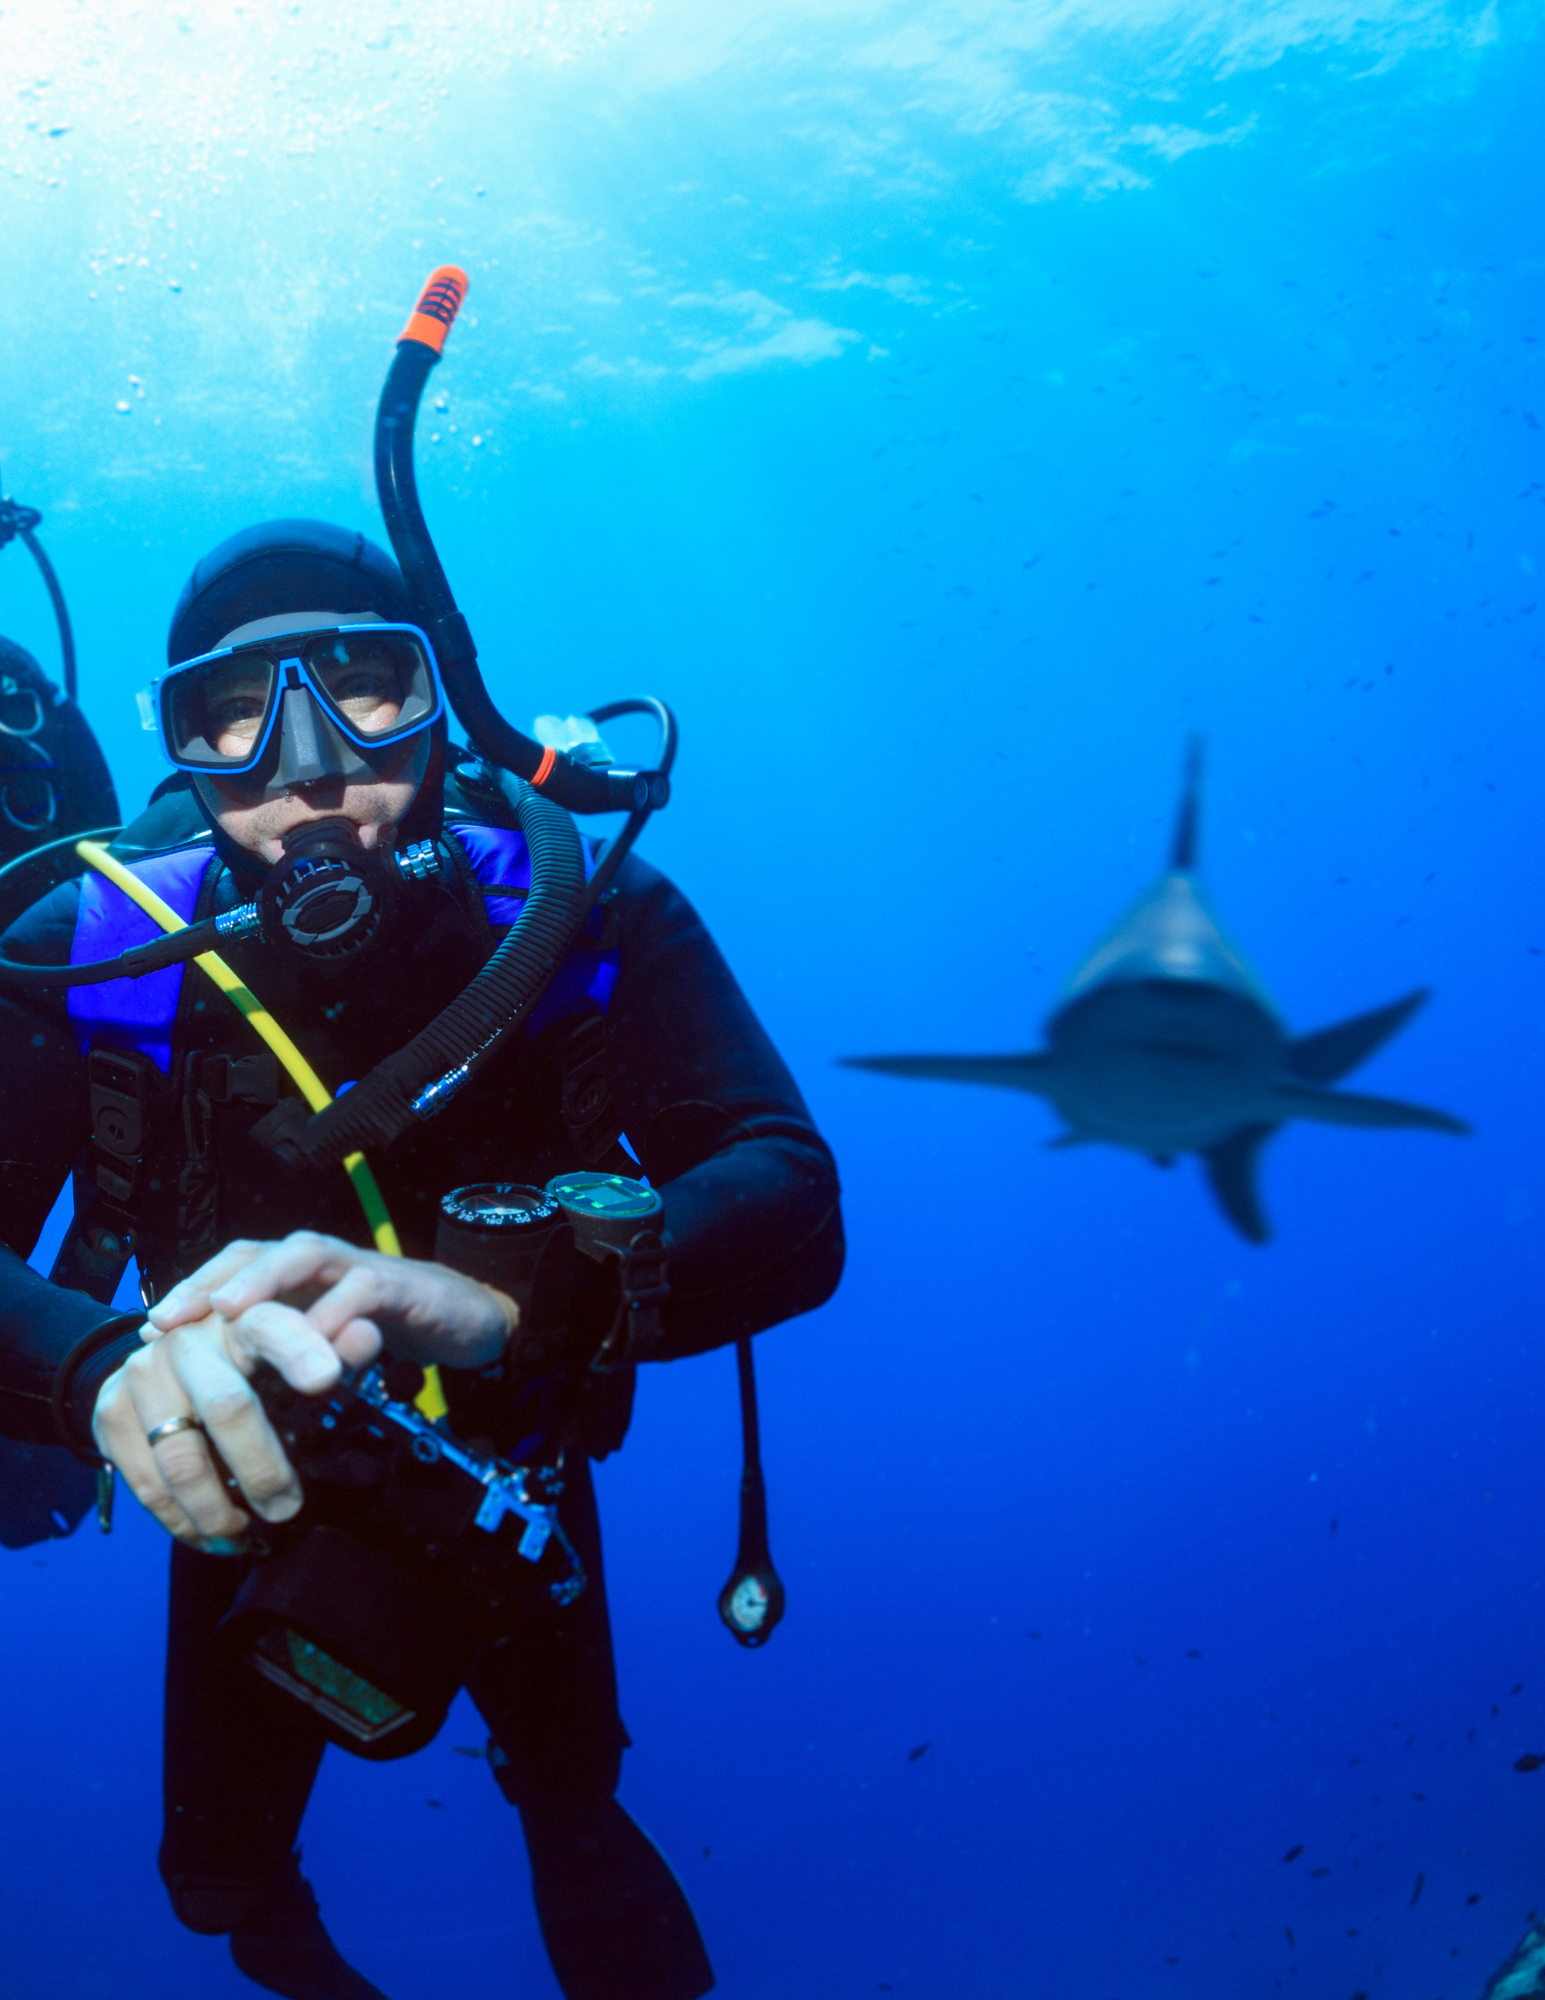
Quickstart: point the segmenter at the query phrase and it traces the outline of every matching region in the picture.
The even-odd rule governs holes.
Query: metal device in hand
[[[416,1364],[401,1361],[347,1375],[326,1398],[301,1394],[271,1370],[260,1375],[259,1394],[306,1491],[305,1507],[295,1523],[264,1531],[267,1558],[254,1563],[221,1630],[259,1672],[318,1713],[335,1742],[376,1760],[407,1754],[430,1740],[480,1652],[524,1609],[572,1602],[586,1586],[584,1572],[557,1516],[562,1474],[556,1466],[512,1466],[466,1446],[412,1407],[422,1376]]]

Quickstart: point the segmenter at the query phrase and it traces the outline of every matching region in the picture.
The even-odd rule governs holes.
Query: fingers
[[[150,1310],[149,1319],[154,1330],[151,1339],[177,1326],[204,1318],[210,1310],[209,1300],[212,1293],[260,1255],[265,1246],[255,1241],[239,1240],[232,1243],[172,1289]]]
[[[340,1240],[309,1231],[295,1232],[279,1242],[255,1246],[257,1255],[239,1260],[227,1278],[209,1291],[212,1308],[232,1320],[255,1305],[318,1285],[325,1287],[335,1284],[353,1265],[394,1261]]]
[[[421,1268],[398,1260],[381,1260],[385,1270],[371,1264],[358,1264],[348,1269],[331,1288],[307,1307],[306,1318],[322,1337],[332,1340],[354,1322],[398,1319],[409,1306],[414,1274]]]
[[[254,1510],[269,1521],[290,1519],[302,1505],[301,1487],[259,1398],[220,1340],[205,1331],[218,1321],[170,1337],[177,1350],[173,1357],[181,1382],[212,1443]],[[160,1473],[179,1503],[206,1535],[231,1532],[209,1525],[215,1503],[203,1479],[210,1455],[196,1432],[182,1432],[154,1447]],[[188,1440],[199,1447],[186,1470],[169,1462],[176,1447]]]
[[[169,1361],[175,1335],[137,1353],[107,1382],[99,1398],[93,1426],[102,1452],[116,1464],[138,1499],[176,1538],[195,1545],[210,1539],[236,1539],[246,1530],[248,1518],[236,1505],[215,1467],[205,1438],[196,1430],[181,1430],[152,1447],[147,1433],[175,1416],[195,1413],[190,1397]]]
[[[99,1451],[118,1468],[133,1493],[162,1526],[179,1539],[196,1545],[202,1538],[164,1482],[131,1395],[125,1367],[111,1376],[100,1392],[93,1419],[93,1430]]]
[[[477,1367],[497,1359],[518,1315],[512,1302],[483,1285],[434,1263],[391,1257],[311,1232],[298,1232],[244,1260],[227,1281],[209,1292],[209,1307],[231,1319],[243,1340],[260,1325],[277,1334],[294,1323],[253,1315],[279,1299],[304,1302],[306,1318],[351,1367],[374,1360],[384,1335],[394,1350],[422,1361]]]
[[[318,1331],[307,1315],[277,1301],[269,1300],[254,1305],[227,1324],[228,1337],[241,1359],[268,1361],[294,1387],[306,1394],[320,1394],[330,1388],[339,1378],[344,1361],[335,1344]],[[356,1336],[350,1347],[364,1360],[373,1359],[381,1343],[372,1326],[373,1344]]]
[[[99,1398],[93,1424],[100,1450],[118,1466],[134,1493],[161,1524],[181,1540],[197,1544],[239,1538],[250,1525],[215,1458],[217,1452],[253,1511],[274,1522],[292,1517],[303,1502],[300,1485],[257,1397],[228,1348],[224,1323],[214,1315],[192,1326],[175,1329],[136,1354],[107,1382]],[[205,1430],[183,1429],[150,1445],[148,1433],[180,1414],[195,1416]],[[310,1333],[310,1343],[326,1348]]]

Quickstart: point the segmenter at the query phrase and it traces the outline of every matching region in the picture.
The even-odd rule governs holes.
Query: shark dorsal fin
[[[1191,736],[1187,744],[1182,793],[1178,809],[1169,862],[1172,870],[1190,872],[1196,868],[1199,845],[1201,793],[1205,752],[1205,738],[1199,733]]]

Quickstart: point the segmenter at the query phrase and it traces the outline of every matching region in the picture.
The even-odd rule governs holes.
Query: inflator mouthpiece
[[[442,353],[451,328],[467,294],[469,279],[464,271],[452,264],[438,267],[431,273],[398,341],[398,346],[407,341],[416,341],[430,348],[437,357]]]

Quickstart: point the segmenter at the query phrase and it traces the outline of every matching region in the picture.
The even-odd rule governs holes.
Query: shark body
[[[1419,1105],[1329,1088],[1369,1058],[1427,999],[1425,989],[1304,1037],[1289,1036],[1264,991],[1208,906],[1195,876],[1201,769],[1200,746],[1192,745],[1168,869],[1076,971],[1046,1029],[1044,1050],[998,1056],[903,1055],[845,1059],[852,1066],[900,1076],[991,1085],[1031,1093],[1050,1101],[1068,1127],[1052,1147],[1106,1143],[1138,1151],[1166,1168],[1182,1153],[1198,1153],[1220,1210],[1243,1237],[1260,1244],[1271,1235],[1256,1186],[1259,1151],[1276,1130],[1292,1119],[1366,1128],[1416,1128],[1462,1134],[1470,1129],[1455,1116]]]

